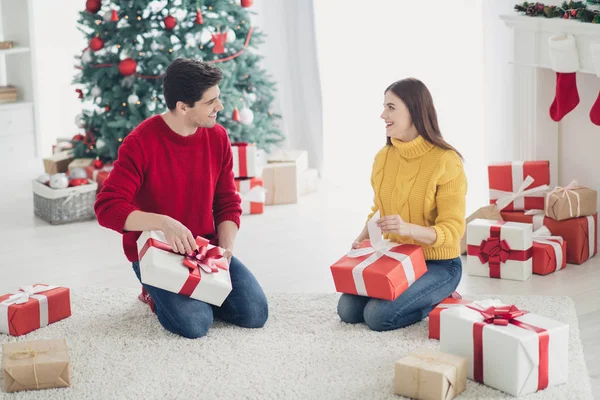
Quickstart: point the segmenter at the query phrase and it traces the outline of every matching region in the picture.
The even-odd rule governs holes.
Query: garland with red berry
[[[600,23],[600,13],[597,9],[589,9],[585,2],[581,1],[564,1],[561,6],[547,5],[537,2],[525,2],[519,5],[515,5],[514,9],[518,12],[523,13],[528,16],[535,17],[558,18],[578,20],[582,22],[591,23]],[[600,4],[600,0],[588,0],[587,3],[596,5]]]

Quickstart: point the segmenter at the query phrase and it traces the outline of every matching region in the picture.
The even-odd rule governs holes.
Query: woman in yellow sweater
[[[461,155],[443,139],[438,124],[436,112],[430,92],[421,81],[414,79],[405,79],[394,83],[387,88],[384,97],[384,110],[381,117],[386,123],[387,144],[375,157],[371,178],[374,194],[374,205],[369,219],[379,210],[381,218],[376,222],[388,240],[404,244],[418,244],[422,246],[427,264],[428,271],[394,301],[383,300],[347,294],[343,294],[339,300],[338,313],[342,320],[349,323],[365,322],[372,329],[378,331],[392,330],[413,324],[424,319],[435,306],[454,292],[460,282],[462,270],[460,255],[460,241],[465,229],[465,209],[467,185]],[[357,248],[359,243],[369,237],[366,225],[351,247]]]

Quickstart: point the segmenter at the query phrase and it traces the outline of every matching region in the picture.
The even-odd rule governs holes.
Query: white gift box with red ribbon
[[[215,246],[210,245],[206,239],[198,238],[196,240],[201,252],[190,256],[174,253],[168,244],[162,232],[158,231],[144,231],[137,241],[141,279],[142,283],[199,300],[220,307],[231,291],[232,287],[227,260],[222,257],[222,249]]]

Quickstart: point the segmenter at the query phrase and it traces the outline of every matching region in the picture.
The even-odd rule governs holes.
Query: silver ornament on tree
[[[81,113],[80,113],[76,115],[75,120],[75,125],[79,128],[85,128],[86,124],[84,117],[85,116]]]
[[[256,94],[254,93],[247,93],[246,96],[247,100],[252,104],[256,102],[257,98]]]
[[[94,97],[98,97],[102,94],[102,90],[97,86],[94,86],[91,90],[91,95]]]
[[[254,119],[254,114],[251,109],[245,107],[240,110],[240,123],[244,124],[245,125],[251,125]]]
[[[152,42],[150,46],[151,50],[154,51],[158,51],[160,49],[160,45],[156,42]]]
[[[100,150],[106,146],[106,142],[101,138],[97,139],[95,144],[97,149]]]
[[[135,94],[130,94],[132,95],[128,96],[127,102],[131,105],[136,105],[139,101],[139,97]]]
[[[86,64],[91,62],[92,60],[91,52],[89,50],[85,50],[87,51],[84,51],[81,57],[82,62],[86,63]]]
[[[236,40],[236,36],[235,32],[231,29],[228,28],[226,32],[227,36],[226,41],[228,43],[232,43]]]
[[[69,180],[66,174],[64,173],[58,173],[58,174],[51,175],[49,184],[51,188],[56,189],[63,189],[68,187],[69,185]]]

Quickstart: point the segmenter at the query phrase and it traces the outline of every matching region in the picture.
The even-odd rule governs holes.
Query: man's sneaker
[[[142,287],[142,292],[138,297],[139,300],[144,303],[148,304],[152,312],[155,313],[155,306],[154,302],[149,294],[145,289],[146,288]]]

